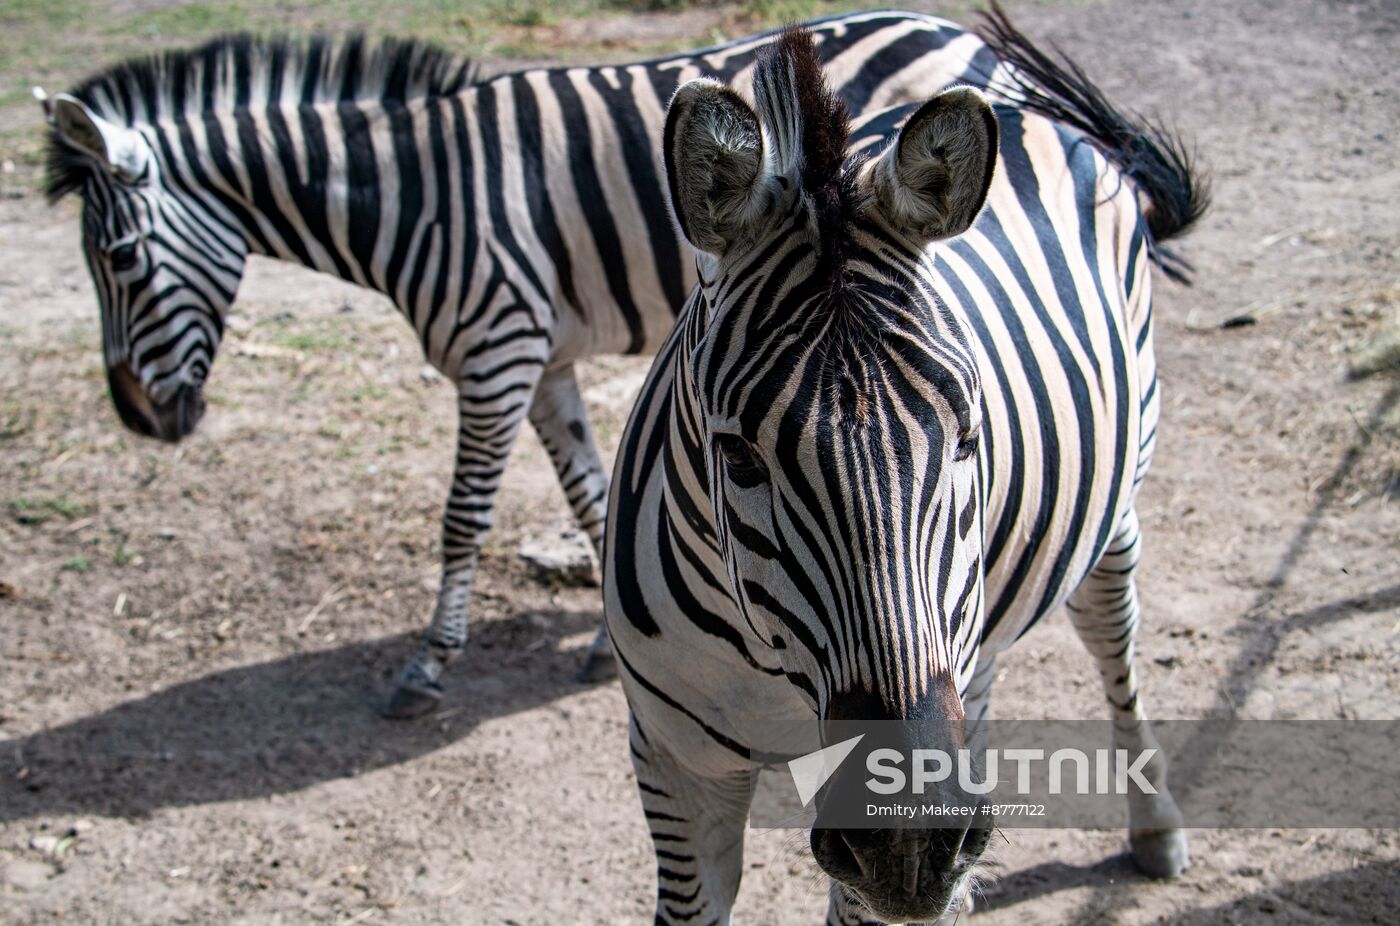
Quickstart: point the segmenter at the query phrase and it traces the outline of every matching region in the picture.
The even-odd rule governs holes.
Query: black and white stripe
[[[975,740],[987,709],[996,654],[1061,603],[1100,666],[1120,747],[1152,742],[1132,673],[1139,535],[1133,500],[1151,456],[1159,404],[1152,340],[1149,260],[1203,210],[1205,199],[1176,140],[1121,116],[1072,65],[1043,56],[997,12],[985,32],[1007,67],[993,83],[1002,102],[994,108],[964,89],[848,122],[805,36],[795,31],[767,53],[756,81],[756,109],[707,81],[682,86],[670,108],[663,146],[673,207],[698,256],[700,278],[635,407],[616,462],[606,550],[605,613],[632,713],[632,755],[659,862],[658,923],[727,923],[741,875],[743,834],[753,777],[784,721],[900,720],[914,745],[951,751]],[[937,920],[961,905],[989,831],[813,829],[812,853],[833,880],[829,923]],[[1172,876],[1186,864],[1185,842],[1160,763],[1147,770],[1159,793],[1130,795],[1134,857],[1149,874]]]
[[[293,261],[387,293],[419,334],[425,354],[459,389],[459,434],[454,478],[444,517],[444,575],[437,610],[421,651],[405,672],[389,711],[404,716],[435,705],[443,665],[465,642],[471,580],[505,459],[527,416],[550,452],[573,511],[596,545],[601,544],[607,484],[574,377],[573,362],[593,354],[652,352],[665,338],[695,276],[666,209],[656,148],[666,103],[679,85],[703,74],[747,88],[756,56],[773,38],[767,34],[674,58],[616,67],[540,69],[477,81],[466,62],[415,42],[289,42],[235,38],[110,69],[52,101],[51,196],[80,191],[84,202],[83,239],[101,307],[112,393],[125,422],[139,431],[175,441],[193,429],[203,409],[202,389],[222,335],[222,321],[251,252]],[[883,106],[989,72],[985,44],[946,22],[917,14],[869,13],[834,17],[812,25],[840,93],[857,109]],[[594,666],[610,665],[601,635]]]

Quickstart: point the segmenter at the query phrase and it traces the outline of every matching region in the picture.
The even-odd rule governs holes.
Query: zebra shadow
[[[82,814],[137,817],[165,808],[289,793],[323,782],[409,761],[464,738],[481,722],[537,707],[589,687],[574,680],[600,618],[599,612],[525,612],[503,620],[478,622],[467,650],[451,668],[443,709],[435,716],[407,722],[383,720],[377,711],[395,669],[417,644],[417,633],[363,641],[212,673],[121,704],[103,712],[0,744],[0,821]],[[562,640],[577,635],[585,642],[563,648]],[[381,690],[371,690],[366,680],[382,678]]]
[[[1327,922],[1382,925],[1394,922],[1395,909],[1400,905],[1400,861],[1379,860],[1318,876],[1285,881],[1265,887],[1249,895],[1202,910],[1183,910],[1161,920],[1162,926],[1205,926],[1248,923],[1272,924],[1278,926]]]
[[[1341,456],[1332,474],[1320,486],[1317,498],[1250,607],[1227,632],[1240,640],[1226,668],[1219,674],[1213,706],[1204,713],[1209,716],[1232,716],[1235,705],[1245,703],[1287,639],[1294,634],[1319,632],[1330,625],[1368,614],[1384,614],[1400,608],[1400,584],[1393,584],[1288,613],[1277,613],[1275,599],[1307,552],[1327,513],[1339,503],[1342,490],[1390,414],[1400,403],[1400,384],[1391,385],[1378,399],[1365,423],[1358,420],[1360,434]],[[1400,863],[1388,860],[1317,878],[1290,882],[1220,906],[1160,919],[1162,925],[1254,922],[1287,923],[1317,922],[1313,915],[1325,910],[1339,922],[1391,923],[1400,904]],[[1003,909],[1063,890],[1084,887],[1094,892],[1085,907],[1105,922],[1137,902],[1135,892],[1124,887],[1145,882],[1125,852],[1092,865],[1078,866],[1052,861],[1002,875],[987,890],[981,904],[984,909]],[[1172,775],[1172,791],[1180,799],[1190,793],[1213,764],[1195,759]],[[1216,726],[1192,743],[1196,755],[1210,756],[1229,726]],[[1357,897],[1376,898],[1372,906],[1355,907]],[[1209,857],[1197,856],[1196,865],[1209,866]]]
[[[1182,909],[1153,921],[1161,926],[1206,926],[1247,923],[1300,924],[1334,920],[1339,923],[1392,923],[1394,911],[1400,904],[1400,861],[1380,860],[1311,878],[1261,883],[1258,890],[1211,907]],[[1086,867],[1051,862],[1020,871],[997,883],[978,903],[981,910],[1003,910],[1067,887],[1088,886],[1130,896],[1141,877],[1134,875],[1130,861],[1124,856]],[[1085,922],[1095,906],[1092,900],[1085,910]]]
[[[1060,891],[1083,887],[1105,887],[1121,883],[1132,883],[1145,880],[1135,869],[1128,854],[1122,853],[1090,864],[1075,865],[1057,861],[1044,862],[1011,872],[998,872],[977,896],[976,909],[980,911],[1001,910]]]

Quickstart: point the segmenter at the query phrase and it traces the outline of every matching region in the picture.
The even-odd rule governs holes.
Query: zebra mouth
[[[136,433],[171,443],[178,442],[193,431],[204,414],[205,404],[201,386],[182,383],[171,397],[160,403],[153,402],[137,376],[128,363],[123,363],[108,369],[110,392],[120,418],[126,427]]]

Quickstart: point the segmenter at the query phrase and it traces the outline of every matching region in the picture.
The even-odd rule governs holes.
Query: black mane
[[[789,83],[785,69],[791,68],[791,92],[800,122],[802,162],[800,185],[813,201],[820,244],[822,266],[831,273],[828,282],[834,296],[844,287],[846,255],[850,241],[850,227],[856,212],[855,169],[847,169],[847,147],[850,135],[850,118],[846,102],[831,91],[823,72],[822,63],[812,33],[797,27],[788,27],[760,59],[758,67],[766,80],[780,86]]]
[[[261,97],[268,86],[281,86],[283,97],[311,104],[340,101],[391,103],[456,94],[477,82],[473,61],[420,41],[389,38],[374,41],[358,34],[342,39],[320,36],[302,39],[235,34],[220,36],[194,49],[169,51],[128,60],[102,70],[68,91],[101,117],[125,126],[148,124],[201,113],[236,110]],[[92,161],[50,132],[46,193],[52,202],[80,187],[92,169]]]
[[[792,86],[802,124],[801,150],[804,158],[801,183],[807,192],[817,193],[837,180],[845,159],[845,151],[850,132],[848,108],[844,100],[834,94],[825,80],[821,59],[811,32],[790,26],[785,29],[762,66],[768,68],[791,67],[794,80]]]

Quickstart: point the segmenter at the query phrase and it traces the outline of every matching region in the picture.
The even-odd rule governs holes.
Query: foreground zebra
[[[1125,119],[1075,70],[1043,58],[998,15],[988,28],[989,45],[1019,67],[1018,106],[991,107],[973,90],[959,89],[858,122],[849,136],[845,109],[824,88],[820,64],[805,33],[791,32],[758,67],[755,109],[718,83],[694,80],[677,91],[666,120],[664,152],[670,197],[684,235],[699,253],[700,281],[657,359],[626,430],[615,470],[606,549],[605,614],[631,710],[631,751],[659,866],[658,923],[727,923],[742,873],[743,834],[757,763],[772,752],[775,723],[856,719],[905,721],[912,746],[955,751],[987,709],[996,654],[1062,602],[1100,667],[1120,748],[1153,743],[1133,675],[1138,527],[1133,502],[1152,450],[1159,407],[1151,335],[1149,260],[1200,213],[1205,201],[1175,140]],[[811,852],[832,881],[828,923],[933,921],[961,907],[990,830],[812,830]],[[1148,874],[1173,877],[1187,865],[1187,847],[1160,761],[1145,770],[1159,794],[1130,796],[1133,857]]]
[[[99,297],[111,394],[124,423],[140,433],[177,441],[194,429],[204,409],[202,391],[250,252],[292,261],[386,293],[418,332],[427,359],[457,385],[459,426],[455,471],[444,517],[442,583],[431,626],[385,708],[392,717],[424,713],[439,703],[442,668],[465,644],[471,583],[505,460],[527,417],[548,450],[574,515],[597,549],[602,539],[608,485],[575,379],[574,361],[595,354],[653,352],[669,331],[694,275],[664,205],[656,147],[666,102],[681,82],[704,73],[747,86],[755,54],[773,38],[760,35],[695,54],[623,67],[534,70],[474,83],[467,62],[413,42],[261,42],[243,36],[112,68],[51,102],[50,198],[80,191],[85,255]],[[917,14],[875,13],[839,16],[813,24],[832,75],[851,107],[883,106],[990,72],[981,41],[946,22]],[[584,674],[606,675],[612,663],[601,631]]]

